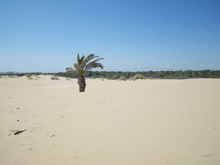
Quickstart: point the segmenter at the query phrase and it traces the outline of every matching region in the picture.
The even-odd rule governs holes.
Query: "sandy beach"
[[[50,76],[45,76],[41,75],[37,80],[28,80],[27,77],[13,78],[0,78],[0,164],[3,165],[220,165],[220,79],[198,79],[176,80],[145,80],[127,81],[92,79],[86,79],[87,85],[85,93],[79,93],[76,79],[69,80],[60,77],[59,80],[51,80]],[[24,131],[20,133],[15,135],[16,131]]]

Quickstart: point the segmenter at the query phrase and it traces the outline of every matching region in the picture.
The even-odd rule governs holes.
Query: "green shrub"
[[[33,80],[33,78],[31,74],[26,74],[25,76],[28,78],[26,79]]]
[[[132,79],[132,80],[141,79],[146,79],[146,77],[140,74],[136,74]]]
[[[126,77],[122,76],[119,78],[119,80],[126,81]]]
[[[51,79],[52,80],[59,80],[58,76],[54,75],[56,76],[52,76]]]

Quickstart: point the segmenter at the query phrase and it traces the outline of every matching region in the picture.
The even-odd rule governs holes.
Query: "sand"
[[[126,81],[111,80],[91,79],[87,79],[87,87],[85,93],[79,93],[76,79],[68,80],[64,77],[59,80],[51,80],[49,76],[41,76],[36,80],[29,80],[25,77],[17,78],[0,78],[0,164],[3,165],[168,165],[220,165],[220,79],[199,79],[177,80],[148,80]],[[15,131],[25,131],[14,136]]]

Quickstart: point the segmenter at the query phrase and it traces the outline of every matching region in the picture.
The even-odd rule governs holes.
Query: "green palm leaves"
[[[76,72],[80,78],[81,77],[82,77],[86,71],[90,70],[94,68],[98,68],[98,67],[102,69],[104,68],[102,64],[97,62],[100,60],[102,60],[105,58],[99,58],[99,56],[96,56],[93,54],[88,55],[85,59],[85,56],[84,55],[80,57],[78,53],[77,55],[77,63],[75,63],[73,64],[74,68],[66,68],[66,71],[69,72]],[[94,61],[90,61],[94,59],[95,59]]]

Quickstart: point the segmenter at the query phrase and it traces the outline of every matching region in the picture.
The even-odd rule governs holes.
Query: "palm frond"
[[[100,63],[94,63],[90,65],[89,65],[86,70],[87,71],[94,68],[98,68],[98,67],[102,69],[105,67]]]
[[[93,64],[95,64],[97,61],[105,59],[103,58],[99,58],[89,63],[85,66],[85,69],[86,71],[92,68]],[[102,67],[102,69],[103,69],[103,68]]]
[[[87,63],[89,61],[94,58],[95,58],[100,56],[95,56],[94,54],[90,54],[90,56],[89,54],[83,62]]]
[[[84,54],[81,58],[79,55],[79,52],[77,55],[77,64],[80,65],[83,61],[85,57]]]
[[[80,64],[80,60],[79,53],[77,53],[77,63]]]
[[[96,56],[94,55],[96,54],[91,54],[86,57],[88,58]]]
[[[93,55],[95,54],[90,54],[90,55],[86,57],[84,61],[80,64],[79,69],[79,70],[83,70],[86,65],[86,63],[93,59],[93,58],[100,57],[98,56]]]
[[[75,72],[77,73],[78,72],[74,69],[69,67],[67,68],[66,69],[66,73]]]
[[[79,62],[80,65],[83,61],[85,57],[84,55],[83,55],[80,60],[80,64]]]
[[[74,63],[73,65],[76,70],[78,70],[78,64]]]
[[[68,70],[72,70],[74,68],[68,67],[64,69]]]

